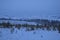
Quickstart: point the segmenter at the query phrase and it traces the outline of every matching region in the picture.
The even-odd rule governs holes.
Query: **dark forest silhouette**
[[[56,30],[58,30],[59,34],[60,32],[60,21],[56,20],[52,20],[42,19],[31,19],[25,20],[17,19],[10,19],[0,18],[0,20],[6,20],[8,21],[6,22],[4,21],[0,22],[0,28],[12,28],[12,30],[14,30],[13,26],[14,27],[18,29],[22,28],[22,27],[26,28],[27,31],[32,31],[38,29],[42,29],[42,30],[46,29],[46,30],[50,31],[51,29],[55,31]],[[34,22],[37,24],[35,25],[26,23],[24,24],[16,24],[18,23],[14,24],[13,22],[13,24],[7,20],[11,20],[15,21],[14,20],[20,21],[21,20],[21,21]]]

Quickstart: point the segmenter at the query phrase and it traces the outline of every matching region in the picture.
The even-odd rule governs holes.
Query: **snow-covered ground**
[[[0,40],[60,40],[60,34],[56,31],[51,31],[53,30],[50,31],[38,29],[39,30],[29,31],[25,31],[25,29],[21,28],[20,30],[16,29],[15,29],[13,33],[11,33],[11,29],[8,29],[0,28]]]

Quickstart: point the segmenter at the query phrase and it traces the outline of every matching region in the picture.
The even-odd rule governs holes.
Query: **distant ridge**
[[[21,21],[21,19],[17,19],[9,18],[0,18],[0,20],[10,20],[17,21]]]
[[[7,20],[18,21],[23,21],[30,22],[41,23],[50,23],[51,22],[60,23],[60,21],[59,20],[55,20],[43,19],[20,19],[14,18],[16,19],[12,18],[0,18],[0,20]]]

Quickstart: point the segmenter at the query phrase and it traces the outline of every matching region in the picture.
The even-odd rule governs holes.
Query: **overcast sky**
[[[6,17],[4,16],[9,17],[20,17],[18,18],[22,17],[26,17],[24,18],[30,17],[35,18],[33,17],[37,18],[42,17],[47,17],[55,15],[53,16],[59,16],[60,14],[60,0],[0,0],[0,17],[4,17],[2,16]]]

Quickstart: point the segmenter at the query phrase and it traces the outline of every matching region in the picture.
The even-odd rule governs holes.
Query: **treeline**
[[[46,21],[42,21],[39,25],[38,23],[35,25],[26,23],[22,24],[16,24],[18,23],[14,24],[14,22],[12,25],[12,23],[8,21],[9,22],[3,22],[3,20],[0,24],[0,28],[14,28],[14,27],[18,29],[22,28],[22,27],[26,28],[27,31],[31,31],[35,30],[40,29],[44,30],[45,29],[49,31],[52,30],[56,31],[54,30],[58,30],[59,34],[60,32],[60,22],[58,21],[50,21],[44,20]]]

